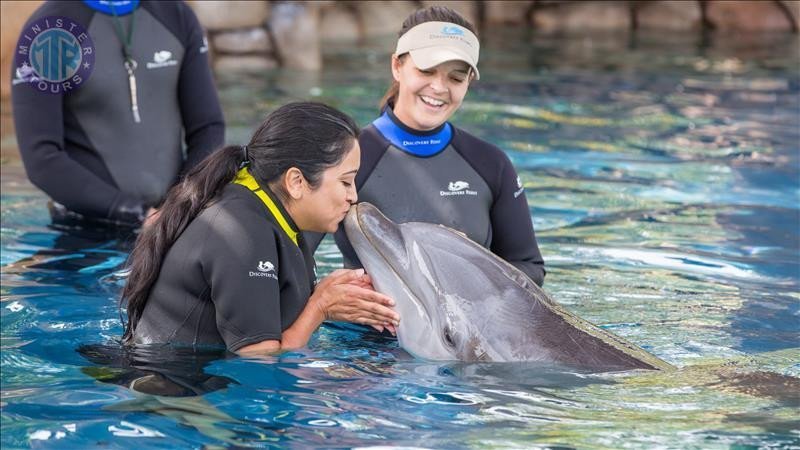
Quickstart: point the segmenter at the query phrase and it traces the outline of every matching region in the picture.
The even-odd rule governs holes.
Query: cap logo
[[[444,28],[443,26],[441,33],[447,35],[454,35],[463,36],[464,34],[463,30],[458,27],[454,26],[445,26]]]

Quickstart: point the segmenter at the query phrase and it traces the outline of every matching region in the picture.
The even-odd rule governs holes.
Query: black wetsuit
[[[198,215],[187,227],[167,253],[158,279],[151,292],[141,318],[134,332],[134,342],[143,344],[164,343],[199,345],[224,345],[231,351],[266,340],[280,340],[282,332],[294,322],[303,309],[313,290],[315,279],[313,257],[300,234],[296,245],[281,225],[279,220],[257,196],[241,185],[233,184],[225,187],[218,199]],[[270,195],[290,229],[298,230],[274,196]]]
[[[224,122],[209,65],[203,31],[192,10],[182,2],[142,2],[133,13],[118,17],[123,29],[127,31],[135,14],[131,51],[138,64],[135,73],[141,122],[135,123],[132,115],[128,76],[123,64],[122,45],[115,29],[114,17],[97,11],[78,1],[52,1],[44,4],[34,13],[28,23],[42,17],[65,16],[81,24],[93,39],[96,66],[87,81],[64,94],[41,92],[20,79],[14,78],[12,90],[13,111],[18,143],[28,176],[33,183],[68,210],[89,218],[136,224],[148,207],[157,205],[178,178],[224,142]]]
[[[423,133],[407,128],[387,109],[381,117],[363,130],[359,140],[361,151],[361,166],[356,178],[359,200],[374,204],[389,218],[397,223],[416,222],[439,223],[463,232],[470,238],[523,271],[538,285],[542,285],[545,274],[544,264],[534,233],[530,212],[522,185],[509,159],[503,151],[447,123],[435,130]],[[360,265],[341,225],[335,236],[336,242],[343,254],[347,268]]]

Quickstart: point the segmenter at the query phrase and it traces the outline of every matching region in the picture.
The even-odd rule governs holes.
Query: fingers
[[[346,295],[352,296],[352,297],[370,302],[380,305],[384,305],[390,307],[394,306],[395,304],[394,300],[390,297],[386,295],[373,290],[364,288],[353,284],[346,286]]]
[[[326,317],[330,320],[337,320],[344,321],[366,325],[373,325],[386,326],[386,324],[399,325],[400,317],[398,313],[388,307],[374,303],[369,301],[353,299],[344,304],[337,304],[332,306],[328,311]]]
[[[337,269],[332,272],[317,283],[316,290],[324,290],[329,286],[343,283],[347,283],[350,279],[354,277],[353,270],[349,269]]]
[[[351,276],[354,271],[350,269],[336,269],[327,276],[326,275],[325,280],[336,281],[338,282],[341,279],[346,276]]]
[[[358,279],[350,282],[349,284],[361,287],[370,290],[375,290],[373,285],[368,281],[366,281],[362,278]]]
[[[339,320],[373,326],[379,331],[386,329],[388,324],[393,330],[399,324],[400,318],[398,313],[391,308],[395,305],[394,300],[386,295],[373,290],[371,284],[371,280],[364,272],[362,268],[357,270],[342,270],[334,272],[317,285],[314,293],[323,300],[322,306],[324,317],[328,320]]]
[[[329,285],[330,284],[342,284],[354,282],[360,279],[364,274],[364,269],[337,269],[324,278],[319,284]]]
[[[357,269],[338,269],[332,272],[319,283],[332,284],[349,283],[375,290],[372,285],[372,280],[370,276],[366,274],[363,268]]]

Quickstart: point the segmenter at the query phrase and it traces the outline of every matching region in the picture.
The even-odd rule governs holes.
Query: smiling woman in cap
[[[460,231],[523,271],[540,286],[545,276],[544,263],[536,241],[526,197],[521,182],[505,152],[447,122],[461,104],[472,81],[479,78],[478,66],[480,45],[473,26],[451,8],[435,6],[415,11],[404,21],[391,63],[393,81],[381,103],[381,116],[364,129],[359,139],[361,150],[361,168],[356,179],[359,199],[375,204],[392,220],[399,223],[417,221],[442,224]],[[336,235],[336,241],[344,256],[346,266],[355,267],[360,264],[341,226]]]

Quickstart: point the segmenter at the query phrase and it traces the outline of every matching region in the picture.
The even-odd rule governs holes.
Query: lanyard
[[[136,79],[134,73],[137,67],[137,62],[133,59],[131,50],[132,36],[136,14],[135,10],[131,12],[131,17],[127,33],[127,36],[124,32],[121,21],[117,13],[113,2],[110,4],[117,35],[122,45],[122,49],[124,57],[124,64],[128,77],[131,102],[131,109],[133,117],[135,123],[140,123],[141,119],[139,113],[137,92]]]

